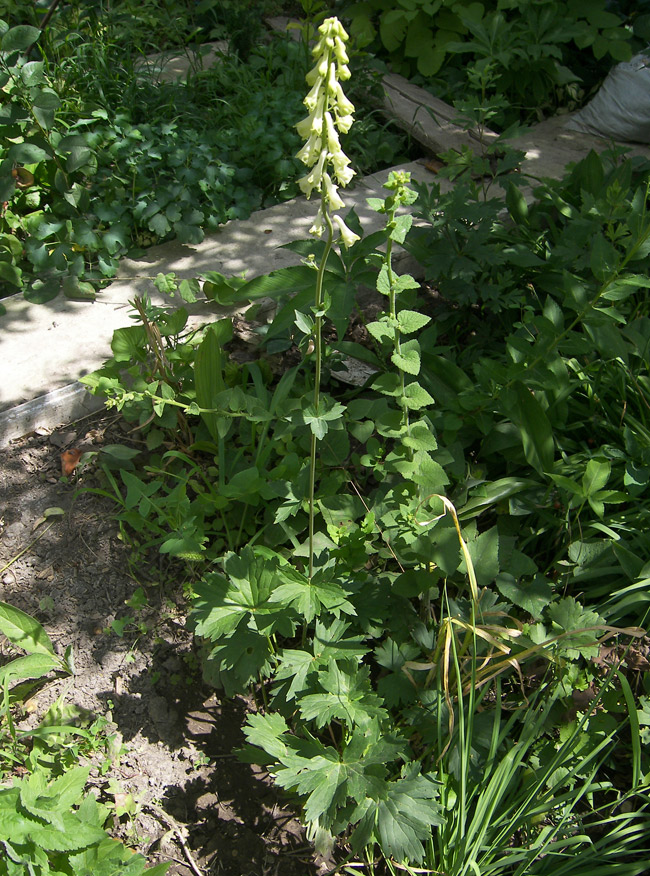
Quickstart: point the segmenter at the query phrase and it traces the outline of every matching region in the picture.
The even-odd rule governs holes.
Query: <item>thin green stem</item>
[[[326,265],[334,241],[334,230],[331,218],[329,214],[326,195],[323,191],[321,198],[322,211],[327,228],[327,235],[324,252],[318,270],[316,283],[314,307],[315,311],[314,336],[315,369],[314,378],[313,404],[316,417],[318,416],[320,401],[320,392],[322,361],[322,300],[323,282]],[[312,430],[310,445],[309,494],[309,568],[308,575],[310,582],[313,576],[314,560],[314,529],[315,507],[316,453],[318,439]]]
[[[386,248],[386,256],[385,260],[389,290],[389,315],[394,328],[394,350],[397,355],[401,355],[401,335],[397,320],[397,307],[395,287],[395,275],[392,268],[392,256],[393,242],[392,238],[388,237]],[[402,424],[408,434],[410,434],[410,424],[408,408],[406,404],[406,388],[405,373],[400,367],[399,371],[400,389],[400,406],[402,414]],[[393,223],[397,207],[393,207],[390,217],[389,225]],[[412,449],[408,446],[407,451],[408,457],[412,458]]]

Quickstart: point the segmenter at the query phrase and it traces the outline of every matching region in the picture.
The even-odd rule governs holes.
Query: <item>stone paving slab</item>
[[[250,278],[299,262],[299,257],[288,250],[279,248],[282,244],[307,237],[318,205],[302,197],[255,213],[249,219],[232,221],[197,245],[185,245],[173,241],[150,248],[141,259],[124,259],[121,263],[118,278],[99,294],[95,302],[75,302],[61,296],[43,305],[30,304],[19,294],[3,300],[7,313],[0,318],[0,446],[38,427],[50,428],[81,416],[99,405],[76,380],[97,368],[110,356],[110,340],[115,329],[131,324],[129,302],[137,294],[148,294],[154,303],[163,304],[166,300],[153,286],[152,279],[159,273],[175,272],[179,278],[192,278],[208,270],[216,270],[229,276],[245,273]],[[382,218],[368,207],[365,199],[387,195],[383,186],[390,171],[386,170],[359,180],[353,189],[342,192],[347,209],[354,207],[367,233],[382,226]],[[212,304],[197,303],[189,308],[195,320],[209,322],[225,313]],[[413,179],[429,181],[434,177],[421,163],[414,162],[391,169],[411,171]]]

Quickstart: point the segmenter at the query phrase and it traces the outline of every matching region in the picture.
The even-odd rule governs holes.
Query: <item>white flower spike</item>
[[[349,79],[348,56],[345,47],[348,36],[336,16],[325,20],[319,28],[320,37],[313,50],[315,64],[305,78],[311,87],[303,102],[309,112],[308,116],[296,125],[299,134],[306,142],[296,156],[312,170],[298,181],[301,189],[308,199],[315,189],[321,194],[321,206],[310,233],[321,236],[326,226],[332,229],[333,225],[338,229],[342,243],[349,248],[358,238],[338,216],[330,217],[330,212],[342,209],[345,205],[338,192],[338,186],[346,186],[354,175],[349,159],[342,150],[338,133],[347,133],[353,122],[354,105],[344,95],[340,82]]]

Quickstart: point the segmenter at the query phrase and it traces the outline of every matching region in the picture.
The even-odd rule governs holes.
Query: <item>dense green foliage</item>
[[[0,23],[0,84],[4,92],[0,115],[0,202],[6,202],[0,215],[0,297],[22,289],[30,300],[43,303],[62,291],[73,299],[93,299],[96,289],[115,274],[118,258],[129,251],[174,237],[183,243],[196,244],[228,219],[247,217],[253,210],[296,196],[301,166],[294,156],[301,142],[293,126],[300,114],[304,78],[309,60],[303,44],[283,35],[249,45],[245,53],[232,52],[204,70],[198,54],[186,81],[160,81],[145,72],[145,53],[160,45],[180,52],[198,28],[203,37],[225,35],[215,10],[214,28],[200,27],[189,15],[157,16],[151,2],[128,22],[129,3],[99,8],[91,2],[60,8],[43,33],[35,25]],[[404,156],[405,139],[368,111],[347,144],[359,171],[370,172]],[[361,75],[359,94],[373,83],[367,75]],[[249,38],[260,29],[246,29]]]
[[[471,872],[472,863],[491,872],[554,872],[584,872],[625,852],[625,873],[641,873],[647,853],[647,753],[641,743],[646,701],[634,702],[625,656],[646,620],[650,560],[647,538],[650,462],[647,281],[650,223],[646,210],[649,164],[591,154],[561,182],[544,184],[529,206],[511,180],[505,201],[488,198],[468,173],[450,195],[422,187],[415,208],[427,222],[414,230],[396,207],[414,199],[396,178],[386,201],[372,204],[386,216],[386,229],[329,258],[324,283],[336,335],[324,358],[326,392],[318,413],[311,404],[310,302],[315,267],[301,265],[244,283],[210,275],[206,292],[223,302],[273,295],[280,307],[265,336],[273,350],[296,344],[305,363],[276,376],[274,356],[236,367],[221,351],[231,332],[226,319],[196,336],[184,335],[185,314],[147,311],[144,325],[118,331],[113,342],[115,361],[87,381],[147,430],[154,453],[144,471],[108,472],[123,522],[135,542],[190,562],[196,631],[206,643],[204,676],[229,696],[252,687],[262,695],[263,712],[249,718],[248,738],[279,784],[300,799],[310,835],[321,849],[338,833],[362,856],[378,845],[387,860],[421,862],[449,873]],[[367,326],[367,346],[345,339],[352,302],[345,291],[372,276],[387,302],[385,314]],[[429,301],[411,277],[396,275],[390,265],[391,243],[403,243],[420,259],[442,298]],[[307,571],[309,435],[319,437],[315,572]],[[362,390],[344,390],[335,377],[343,353],[373,363],[378,373]],[[603,662],[603,647],[619,635],[618,658]],[[164,348],[152,347],[149,319],[160,327]],[[572,707],[575,691],[591,691],[585,707]],[[118,372],[142,346],[127,380]],[[610,817],[625,800],[629,817]],[[313,240],[297,251],[320,253]]]
[[[559,181],[537,181],[531,194],[517,170],[517,157],[502,139],[483,154],[447,156],[454,187],[411,186],[407,173],[390,174],[385,198],[369,202],[384,219],[384,229],[366,237],[353,211],[344,220],[358,238],[340,251],[330,250],[333,236],[291,244],[303,263],[246,281],[212,272],[190,281],[160,274],[155,285],[189,304],[203,298],[225,306],[274,298],[276,313],[261,329],[258,358],[240,365],[228,355],[234,330],[229,318],[191,330],[185,306],[161,308],[136,298],[136,323],[114,333],[111,361],[83,381],[139,429],[147,449],[111,447],[97,457],[105,478],[99,491],[114,498],[122,531],[139,563],[152,548],[169,557],[191,600],[190,622],[201,648],[204,678],[228,696],[251,692],[258,707],[247,717],[245,758],[262,763],[301,810],[310,839],[324,853],[334,846],[375,868],[377,852],[389,872],[416,866],[447,875],[644,874],[650,852],[650,675],[643,670],[650,575],[650,279],[650,163],[615,152],[588,155]],[[629,33],[604,5],[560,5],[550,0],[526,3],[515,28],[504,17],[514,6],[403,2],[356,4],[354,15],[385,11],[384,32],[403,36],[405,58],[421,55],[410,31],[445,13],[453,40],[440,45],[443,55],[465,51],[458,39],[473,39],[477,59],[469,74],[484,98],[493,88],[547,89],[575,81],[557,46],[592,47],[595,56],[623,57]],[[177,190],[162,204],[167,178],[149,192],[147,163],[164,140],[145,112],[151,101],[165,113],[164,90],[157,90],[124,121],[112,161],[141,147],[123,142],[136,130],[146,156],[133,174],[142,234],[188,234],[202,223],[167,213],[183,200]],[[46,66],[25,68],[10,52],[34,33],[8,29],[4,48],[40,117],[48,121]],[[424,271],[424,283],[394,269],[398,245],[414,255]],[[516,71],[527,67],[541,15],[549,29],[530,82]],[[384,306],[369,322],[356,300],[361,287],[374,287]],[[365,384],[351,387],[340,377],[351,357],[371,367]],[[201,169],[203,134],[194,144],[205,198],[218,198],[220,180]],[[29,823],[31,797],[14,783],[7,808]],[[471,121],[486,124],[505,104],[466,101]],[[75,143],[57,141],[42,162],[75,159]],[[283,164],[276,183],[286,195],[296,190],[291,168]],[[270,55],[251,49],[247,63],[275,70]],[[110,210],[129,201],[125,181],[118,197],[103,189]],[[165,137],[187,136],[187,127],[169,116]],[[49,148],[30,133],[15,148]],[[285,85],[294,68],[282,62],[276,71]],[[214,77],[248,75],[235,64]],[[287,43],[282,51],[299,54],[303,47]],[[286,128],[295,121],[276,106]]]
[[[650,32],[650,6],[646,3],[611,3],[604,0],[527,0],[520,2],[497,0],[353,0],[345,5],[345,14],[351,16],[351,30],[361,44],[388,55],[393,68],[408,75],[419,74],[441,97],[453,99],[460,89],[466,98],[473,92],[472,77],[489,71],[492,79],[490,94],[505,98],[506,106],[497,121],[504,126],[523,119],[540,117],[587,96],[606,74],[612,62],[626,60],[646,46]],[[473,95],[480,99],[480,90]]]

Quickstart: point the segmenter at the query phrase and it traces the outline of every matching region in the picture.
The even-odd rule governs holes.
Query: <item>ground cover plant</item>
[[[114,496],[124,531],[140,551],[154,547],[177,558],[193,608],[191,622],[201,644],[205,678],[227,696],[250,691],[258,706],[247,720],[245,757],[263,764],[300,809],[310,837],[323,854],[339,839],[337,867],[373,872],[518,873],[644,873],[649,852],[647,619],[650,408],[648,281],[650,164],[615,152],[589,155],[560,181],[539,184],[530,203],[521,193],[512,155],[449,171],[457,185],[447,196],[437,186],[412,188],[407,174],[390,174],[385,197],[370,203],[384,218],[384,230],[367,237],[338,192],[352,176],[338,136],[352,124],[344,30],[334,18],[323,23],[308,84],[307,117],[297,125],[307,172],[298,185],[318,198],[311,240],[293,245],[304,263],[246,282],[213,273],[177,289],[183,298],[204,295],[223,304],[274,297],[278,305],[258,360],[239,366],[227,356],[230,320],[187,333],[185,310],[159,310],[137,300],[138,324],[115,333],[112,362],[85,380],[142,431],[151,452],[143,468],[135,457],[106,469],[106,493]],[[374,285],[384,304],[376,318],[362,319],[364,344],[348,334],[359,285]],[[344,356],[357,356],[376,370],[365,386],[346,390],[335,376]],[[408,247],[425,269],[425,285],[394,270],[394,246]],[[493,194],[496,177],[505,184],[505,195]],[[173,290],[173,276],[157,280]]]
[[[167,864],[146,868],[146,859],[110,836],[106,828],[112,812],[108,805],[100,802],[87,786],[91,767],[99,761],[104,770],[117,755],[122,742],[106,731],[107,722],[101,718],[83,723],[79,710],[66,703],[63,693],[32,730],[18,729],[17,725],[27,701],[54,672],[70,675],[74,673],[74,650],[68,646],[63,657],[57,656],[49,636],[39,622],[14,606],[0,601],[0,631],[10,644],[12,652],[0,668],[0,814],[0,846],[3,852],[0,862],[1,876],[46,875],[79,876],[93,872],[108,876],[139,876],[145,871],[152,876],[165,876]]]
[[[248,17],[258,25],[245,27],[240,12],[221,4],[142,4],[87,2],[57,7],[47,22],[33,10],[30,24],[13,9],[13,17],[0,23],[0,81],[2,89],[0,167],[0,279],[3,296],[22,289],[31,301],[44,302],[62,291],[73,299],[90,299],[115,273],[120,255],[171,238],[191,245],[229,219],[246,217],[255,209],[294,197],[300,168],[294,156],[300,141],[291,124],[299,110],[308,55],[304,45],[286,35],[266,35],[262,15],[273,10],[266,4],[251,4]],[[145,73],[145,54],[164,49],[182,51],[194,41],[232,37],[232,48],[207,70],[196,53],[187,81],[158,81]],[[357,168],[367,173],[404,155],[407,141],[369,111],[349,146]],[[249,40],[244,48],[237,34]]]

